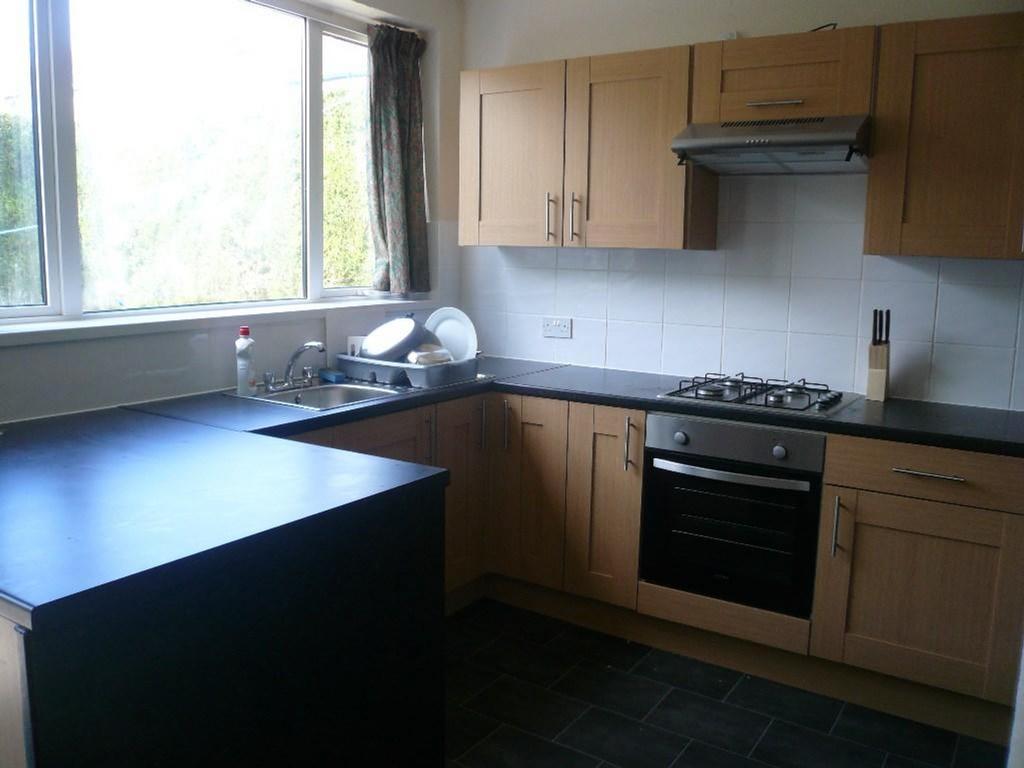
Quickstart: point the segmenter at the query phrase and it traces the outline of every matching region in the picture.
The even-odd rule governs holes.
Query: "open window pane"
[[[303,19],[241,0],[176,0],[172,3],[132,0],[71,0],[71,39],[84,309],[88,311],[296,298],[304,296],[302,144]]]
[[[41,305],[46,302],[39,222],[34,131],[34,118],[31,17],[29,0],[6,0],[0,3],[0,307]]]
[[[368,287],[372,281],[372,263],[369,243],[367,181],[368,55],[366,46],[328,35],[323,36],[323,73],[324,287]]]

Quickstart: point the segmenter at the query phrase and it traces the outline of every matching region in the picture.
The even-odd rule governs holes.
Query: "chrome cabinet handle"
[[[577,235],[575,225],[575,207],[578,199],[575,193],[573,192],[570,199],[569,222],[569,226],[570,242],[574,241]]]
[[[895,473],[924,478],[942,480],[961,483],[966,482],[966,478],[954,475],[948,475],[928,472],[899,467],[894,467],[890,470]]]
[[[791,99],[767,100],[746,102],[746,107],[789,106],[801,105],[804,103],[804,99],[800,98],[793,98]]]
[[[506,398],[503,402],[503,449],[507,451],[509,447],[509,403]]]
[[[486,399],[481,400],[480,413],[480,448],[482,449],[486,447],[486,412],[487,402]]]
[[[550,193],[545,192],[545,242],[549,241],[552,235],[551,228],[551,211],[552,197]]]
[[[626,416],[625,421],[624,452],[623,470],[628,472],[630,461],[629,456],[630,438],[631,420],[629,416]]]
[[[833,528],[831,540],[831,557],[835,558],[837,552],[838,540],[838,533],[840,517],[841,503],[840,496],[836,495],[834,503],[834,513]]]

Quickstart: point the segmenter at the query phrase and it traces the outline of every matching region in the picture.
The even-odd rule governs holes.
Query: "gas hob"
[[[834,390],[825,384],[808,381],[804,379],[788,380],[755,377],[740,373],[732,375],[717,373],[710,373],[690,379],[681,379],[677,389],[659,396],[665,399],[699,400],[717,404],[769,408],[788,411],[807,411],[820,414],[836,410],[839,406],[861,396]]]

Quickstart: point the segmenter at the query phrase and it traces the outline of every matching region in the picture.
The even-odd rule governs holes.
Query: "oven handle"
[[[660,458],[653,458],[653,465],[656,469],[660,469],[678,474],[744,485],[804,492],[809,492],[811,487],[810,482],[785,478],[769,477],[712,469],[670,461]]]

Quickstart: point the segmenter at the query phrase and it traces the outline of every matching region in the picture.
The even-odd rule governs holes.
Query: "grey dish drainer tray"
[[[406,363],[379,361],[357,356],[337,354],[335,367],[348,378],[396,386],[409,386],[420,388],[438,387],[475,379],[478,371],[478,359],[474,357],[467,360],[427,365],[417,365]]]

